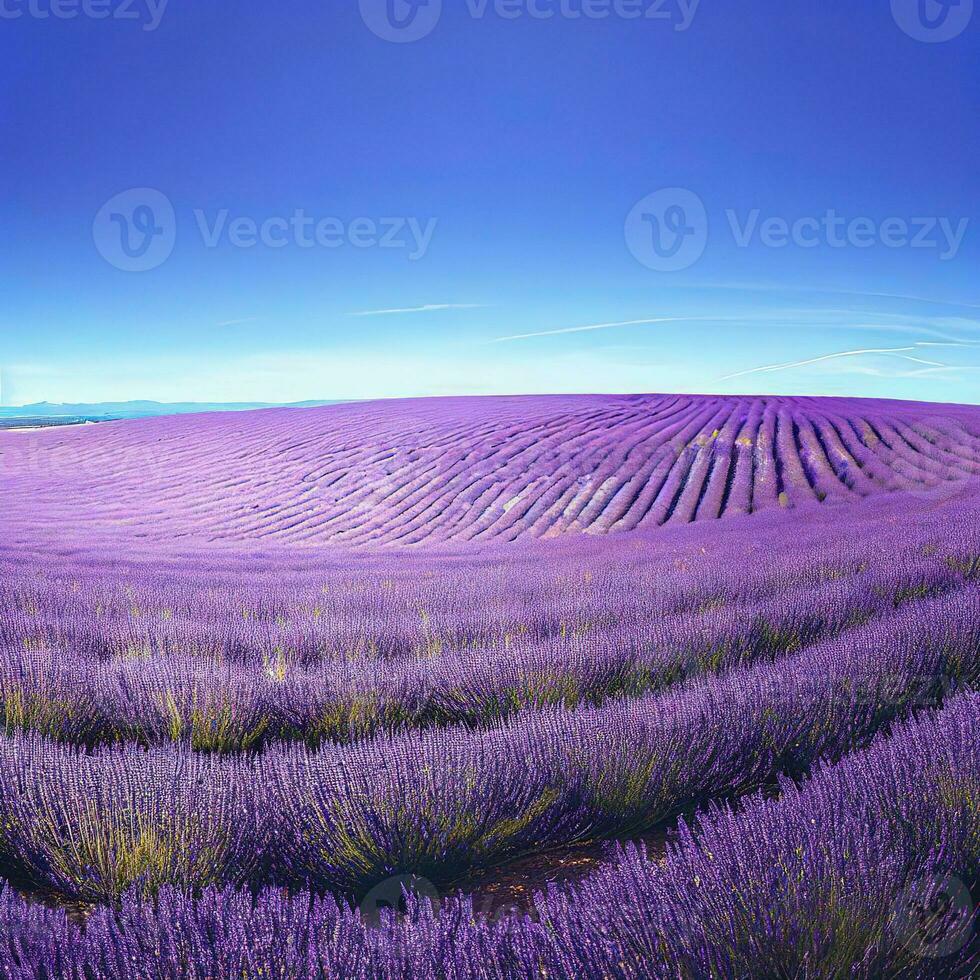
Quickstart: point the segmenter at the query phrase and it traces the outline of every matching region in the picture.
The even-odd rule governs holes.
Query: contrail
[[[944,342],[928,341],[922,341],[916,342],[916,346],[923,347],[952,347],[959,348],[980,346],[980,342],[972,341],[966,341],[950,339]]]
[[[487,343],[499,343],[541,337],[592,331],[628,326],[675,322],[707,322],[723,320],[744,320],[744,317],[695,316],[697,317],[662,317],[594,324],[543,331],[500,337],[492,339]]]
[[[483,308],[478,304],[427,304],[422,306],[409,308],[398,308],[351,312],[349,316],[373,316],[418,313],[462,309],[472,309]]]

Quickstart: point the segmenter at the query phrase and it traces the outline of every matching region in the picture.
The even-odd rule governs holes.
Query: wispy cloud
[[[952,300],[937,299],[932,297],[928,297],[880,292],[848,291],[833,291],[840,295],[847,295],[872,299],[885,299],[916,302],[937,306],[943,306],[952,308],[980,310],[980,305]]]
[[[891,380],[900,379],[919,379],[941,375],[951,382],[961,382],[965,380],[963,376],[965,373],[980,370],[980,367],[973,365],[959,365],[955,366],[923,367],[906,370],[885,370],[879,367],[867,366],[855,366],[850,373]]]
[[[755,374],[777,372],[840,359],[873,355],[892,356],[912,362],[936,368],[944,368],[949,366],[941,362],[932,361],[916,356],[912,353],[925,346],[971,346],[966,344],[954,343],[943,344],[924,342],[919,342],[911,346],[887,348],[869,348],[836,352],[806,359],[757,367],[737,372],[720,377],[717,381],[726,381]]]
[[[683,288],[691,289],[724,290],[767,293],[779,292],[785,294],[810,294],[832,296],[846,296],[868,299],[883,299],[922,303],[937,306],[952,308],[980,310],[980,304],[930,297],[882,292],[825,288],[798,284],[793,285],[770,282],[732,282],[706,282],[692,283]]]
[[[361,317],[432,312],[451,310],[472,309],[484,308],[479,304],[453,304],[428,304],[416,307],[372,310],[352,312],[348,315]]]
[[[935,337],[952,344],[971,343],[936,328],[928,318],[919,324],[912,322],[918,318],[902,314],[844,309],[799,309],[781,309],[733,315],[661,316],[621,321],[605,322],[522,333],[493,338],[486,342],[493,344],[635,326],[669,323],[738,323],[750,325],[754,323],[792,320],[801,326],[819,322],[822,327],[835,327],[854,331],[869,330]],[[827,317],[872,317],[895,318],[906,322],[897,324],[868,320],[835,322]]]
[[[252,316],[238,319],[233,319],[221,322],[216,325],[219,327],[227,327],[239,325],[247,323],[253,322],[258,318]]]
[[[854,333],[865,331],[895,334],[906,334],[918,336],[933,336],[954,345],[972,343],[960,339],[947,332],[944,332],[927,325],[918,325],[906,322],[901,323],[884,323],[860,320],[842,322],[823,321],[820,325],[821,329],[841,329]],[[881,313],[875,313],[876,316],[887,317],[893,314]],[[907,321],[909,318],[901,318]]]

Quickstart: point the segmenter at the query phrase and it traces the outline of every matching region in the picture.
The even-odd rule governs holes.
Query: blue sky
[[[978,178],[980,15],[969,0],[952,10],[924,0],[948,40],[916,20],[918,0],[735,0],[445,0],[414,12],[397,0],[393,11],[424,38],[387,40],[385,0],[333,3],[173,0],[0,0],[2,349],[5,403],[122,399],[262,401],[542,391],[692,391],[844,394],[980,403],[980,182]]]

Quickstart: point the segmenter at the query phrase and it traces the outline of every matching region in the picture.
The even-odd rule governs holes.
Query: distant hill
[[[196,402],[164,403],[148,400],[136,400],[121,402],[81,403],[57,403],[43,402],[20,406],[0,406],[0,418],[27,419],[53,418],[112,419],[152,417],[201,413],[245,411],[277,407],[309,408],[337,404],[337,401],[308,401],[284,404],[278,403],[224,403]]]
[[[446,398],[342,404],[299,411],[273,410],[148,419],[138,425],[101,425],[34,437],[0,436],[0,458],[6,489],[2,523],[35,537],[39,527],[117,530],[166,541],[188,538],[364,545],[502,541],[585,532],[593,534],[650,528],[820,504],[848,504],[887,493],[949,497],[976,492],[980,477],[980,408],[839,399],[645,395]]]

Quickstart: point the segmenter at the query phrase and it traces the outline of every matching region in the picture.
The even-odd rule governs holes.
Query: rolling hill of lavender
[[[842,399],[638,395],[425,399],[144,419],[0,434],[0,976],[7,978],[297,978],[924,978],[976,976],[980,966],[980,692],[980,408]]]

